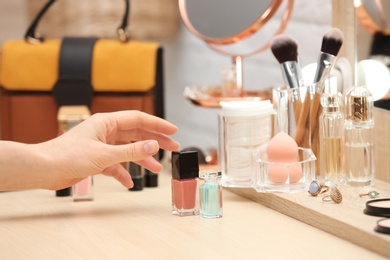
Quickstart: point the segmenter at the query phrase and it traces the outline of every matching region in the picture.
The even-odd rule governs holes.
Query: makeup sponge
[[[272,162],[295,162],[297,161],[298,153],[298,146],[294,139],[290,136],[284,132],[282,131],[274,136],[270,141],[266,149],[268,160]]]
[[[297,163],[298,159],[298,146],[294,139],[284,132],[280,132],[271,139],[266,149],[268,161],[271,162],[268,166],[268,177],[270,181],[277,183],[285,183],[289,178],[289,183],[293,183],[297,182],[301,179],[302,175],[302,168],[300,163]]]

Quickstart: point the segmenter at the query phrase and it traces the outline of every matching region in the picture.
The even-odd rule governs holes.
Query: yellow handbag
[[[56,117],[59,105],[88,105],[92,113],[113,111],[127,109],[138,109],[164,118],[163,93],[163,49],[158,43],[130,40],[126,35],[126,29],[128,24],[130,4],[129,0],[125,0],[125,11],[122,22],[117,31],[119,39],[101,39],[97,37],[65,37],[61,39],[48,39],[38,36],[36,29],[41,18],[56,0],[49,0],[43,7],[32,22],[23,39],[6,41],[2,48],[0,72],[1,78],[0,92],[1,126],[1,138],[29,143],[45,141],[56,136],[58,128]]]

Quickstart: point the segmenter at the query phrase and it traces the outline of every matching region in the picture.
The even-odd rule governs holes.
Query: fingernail
[[[153,154],[156,153],[159,148],[158,142],[156,141],[150,141],[146,143],[145,143],[144,147],[144,151],[149,154]]]

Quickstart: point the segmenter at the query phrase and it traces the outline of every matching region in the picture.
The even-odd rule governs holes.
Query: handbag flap
[[[103,92],[118,91],[116,92],[138,91],[142,92],[150,90],[155,84],[157,53],[159,47],[159,43],[149,42],[131,41],[124,43],[117,40],[103,39],[98,39],[95,44],[92,61],[92,73],[91,80],[94,90]],[[23,40],[13,40],[5,43],[2,50],[1,81],[2,87],[8,90],[21,91],[51,91],[58,79],[59,65],[59,59],[61,44],[61,39],[47,39],[43,43],[37,44],[32,44],[28,43]]]

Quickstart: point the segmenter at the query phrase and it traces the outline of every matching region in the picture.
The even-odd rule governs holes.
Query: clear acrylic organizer
[[[312,180],[314,180],[316,175],[316,158],[311,149],[299,148],[297,162],[284,163],[278,162],[272,162],[268,161],[265,153],[255,155],[254,161],[255,165],[255,176],[254,189],[258,192],[273,192],[288,193],[301,192],[307,190]]]

